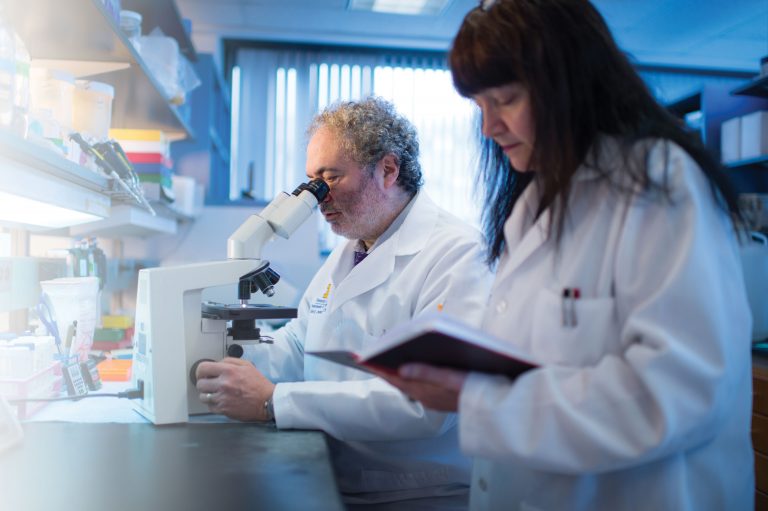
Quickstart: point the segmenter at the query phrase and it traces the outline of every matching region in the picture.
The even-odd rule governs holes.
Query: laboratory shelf
[[[742,95],[762,97],[768,98],[768,76],[763,76],[749,82],[733,90],[731,94],[738,95]]]
[[[59,0],[27,0],[23,2],[6,2],[6,15],[25,43],[33,60],[56,61],[57,66],[80,77],[92,77],[115,87],[112,118],[112,128],[158,129],[166,132],[170,140],[179,140],[193,136],[182,109],[168,101],[153,74],[122,32],[117,23],[105,8],[100,0],[73,0],[63,3]]]
[[[671,102],[666,105],[667,110],[677,116],[682,117],[686,114],[697,111],[701,109],[701,105],[702,91],[696,91],[696,92],[680,98]]]
[[[37,144],[7,132],[0,131],[0,160],[11,165],[4,166],[5,171],[12,169],[16,172],[40,172],[65,181],[74,185],[101,192],[109,189],[109,182],[108,178],[74,163],[52,148]],[[1,188],[10,183],[3,179]],[[11,178],[13,174],[5,174],[5,177]]]
[[[146,238],[161,234],[175,234],[177,229],[177,222],[175,218],[170,218],[159,214],[154,216],[145,210],[136,206],[124,205],[118,205],[111,208],[109,217],[97,221],[70,227],[69,232],[71,236],[86,237],[122,238],[127,237]]]
[[[194,221],[194,217],[180,211],[174,208],[174,203],[170,203],[158,201],[150,201],[150,204],[156,212],[158,216],[174,219],[181,223],[182,222],[189,222]]]
[[[725,166],[731,169],[737,169],[749,167],[760,166],[768,168],[768,155],[763,155],[763,156],[747,159],[724,163]]]
[[[0,133],[0,192],[100,217],[109,216],[111,200],[105,192],[109,187],[109,180],[67,160],[53,150],[39,146],[23,139],[6,133]]]
[[[99,236],[112,238],[124,236],[146,237],[158,234],[175,234],[177,223],[194,220],[189,216],[175,210],[170,206],[158,202],[152,204],[156,216],[119,191],[113,181],[103,175],[68,160],[55,150],[29,141],[0,130],[0,192],[6,193],[98,216],[101,220],[68,228],[47,230],[32,226],[22,226],[37,232],[44,231],[50,235],[73,236]]]
[[[197,54],[189,35],[185,29],[175,1],[171,0],[122,0],[122,9],[135,11],[142,14],[142,29],[144,33],[150,33],[155,27],[159,27],[165,35],[175,38],[178,42],[180,51],[191,61],[197,61]]]

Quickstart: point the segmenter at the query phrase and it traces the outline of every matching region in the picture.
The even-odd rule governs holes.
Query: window
[[[281,191],[289,191],[305,179],[306,128],[315,114],[336,101],[361,99],[373,93],[394,103],[399,112],[413,122],[418,132],[425,191],[440,205],[458,217],[474,225],[479,225],[479,202],[473,193],[477,158],[476,131],[476,109],[471,101],[464,99],[455,92],[443,54],[400,54],[347,50],[322,50],[266,47],[239,48],[235,61],[239,82],[233,85],[233,104],[239,104],[239,111],[232,117],[239,119],[239,126],[233,126],[235,161],[239,162],[231,177],[233,196],[250,186],[252,196],[268,200]],[[321,250],[330,251],[340,240],[321,219]],[[251,169],[249,176],[241,169]]]

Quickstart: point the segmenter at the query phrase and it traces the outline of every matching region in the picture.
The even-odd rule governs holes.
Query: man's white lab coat
[[[656,142],[648,160],[651,176],[659,182],[666,164],[671,197],[621,197],[587,167],[580,168],[573,185],[571,206],[559,250],[546,237],[547,211],[532,225],[537,191],[535,181],[527,188],[504,227],[508,251],[500,261],[483,329],[506,339],[543,362],[544,367],[526,373],[515,381],[471,373],[460,397],[460,438],[463,452],[477,457],[470,504],[473,510],[745,510],[753,508],[753,457],[750,440],[751,379],[750,346],[751,321],[733,229],[725,213],[715,207],[711,187],[694,161],[675,144],[666,157],[663,143]],[[572,302],[563,298],[565,288],[579,288],[580,298]],[[576,325],[570,325],[571,310],[576,314]],[[608,165],[622,165],[617,158]]]
[[[360,500],[372,501],[467,493],[470,460],[459,453],[455,415],[428,411],[379,378],[363,372],[304,354],[316,350],[357,350],[377,340],[385,331],[422,313],[440,310],[479,327],[492,278],[485,262],[479,234],[439,208],[421,191],[363,261],[353,267],[354,240],[336,248],[311,282],[300,303],[298,317],[276,333],[274,344],[257,346],[248,350],[246,356],[269,377],[278,382],[273,399],[278,428],[320,429],[331,435],[331,448],[340,490],[346,494],[367,493]]]

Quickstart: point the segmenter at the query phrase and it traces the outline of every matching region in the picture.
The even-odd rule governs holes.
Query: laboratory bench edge
[[[336,485],[324,433],[319,431],[279,430],[272,425],[232,422],[197,422],[158,426],[148,423],[86,423],[53,421],[23,423],[24,441],[0,455],[0,509],[18,511],[102,511],[106,508],[111,511],[286,510],[344,510]],[[755,509],[768,509],[768,350],[754,350],[753,355],[753,399],[752,438],[754,450],[756,486]]]
[[[0,509],[8,511],[105,511],[169,511],[288,510],[344,510],[336,485],[324,433],[317,431],[278,431],[274,426],[250,423],[192,423],[157,426],[147,423],[106,423],[28,422],[23,424],[24,441],[0,455]]]

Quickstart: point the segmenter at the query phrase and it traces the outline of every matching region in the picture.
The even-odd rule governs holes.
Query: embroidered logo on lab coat
[[[331,288],[331,284],[329,283],[324,293],[321,297],[316,298],[314,302],[310,306],[309,314],[320,314],[324,313],[327,309],[328,305],[328,299],[330,292]]]

